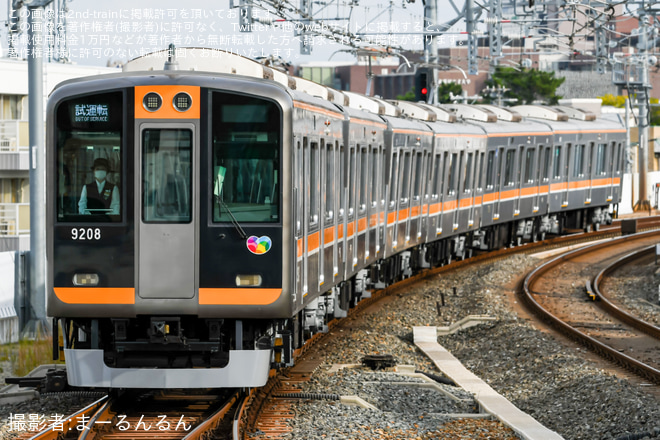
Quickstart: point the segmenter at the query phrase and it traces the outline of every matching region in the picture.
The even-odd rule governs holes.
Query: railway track
[[[248,395],[234,395],[222,406],[208,396],[198,395],[185,400],[183,406],[172,407],[169,413],[162,407],[163,402],[181,402],[181,397],[163,394],[151,397],[129,398],[131,402],[142,402],[138,405],[122,407],[121,397],[105,398],[101,410],[98,404],[93,408],[88,408],[64,418],[69,422],[56,430],[51,425],[39,433],[26,433],[19,438],[50,439],[60,438],[75,439],[172,438],[201,438],[213,431],[213,438],[239,439],[246,438],[244,434],[259,431],[272,434],[273,439],[289,430],[285,419],[293,417],[286,402],[286,395],[296,392],[295,383],[308,379],[315,368],[322,361],[307,358],[307,353],[314,353],[315,347],[325,345],[332,332],[315,334],[305,346],[296,352],[296,367],[274,373],[266,386],[253,391]],[[476,255],[469,259],[453,262],[449,265],[426,270],[386,288],[372,293],[371,297],[360,301],[356,307],[349,312],[349,317],[354,317],[383,297],[403,290],[415,283],[440,273],[478,262],[503,258],[516,253],[530,254],[544,250],[620,236],[620,224],[616,224],[592,233],[564,236]],[[637,219],[638,230],[646,230],[660,227],[660,219],[655,217]],[[331,331],[338,328],[345,320],[332,320],[328,326]],[[80,420],[94,420],[87,429],[80,429]],[[174,428],[178,425],[180,430],[166,428],[167,422]]]
[[[647,252],[660,238],[660,232],[645,232],[589,246],[563,254],[538,267],[525,278],[522,295],[529,307],[540,317],[571,338],[590,348],[602,356],[655,383],[660,385],[660,329],[644,322],[609,301],[600,291],[600,286],[607,274],[639,257],[639,252]],[[620,259],[621,254],[627,255]]]
[[[117,440],[140,439],[194,440],[210,438],[223,439],[233,439],[234,416],[241,398],[241,392],[217,393],[211,390],[206,392],[184,390],[179,392],[166,391],[142,392],[126,392],[113,397],[107,396],[76,413],[58,420],[43,420],[40,433],[26,432],[14,438],[36,440],[64,440],[68,439],[89,440]]]
[[[266,386],[252,394],[248,400],[245,421],[246,432],[260,431],[271,434],[274,439],[288,431],[286,420],[291,417],[291,408],[286,403],[286,394],[294,394],[297,390],[291,386],[308,379],[316,366],[323,361],[316,359],[307,359],[305,354],[314,352],[314,347],[326,345],[332,332],[315,334],[296,355],[296,367],[280,371],[270,379]],[[597,231],[557,237],[541,241],[475,255],[468,259],[453,262],[449,265],[426,270],[414,276],[401,281],[384,289],[373,292],[371,297],[362,301],[353,309],[349,310],[349,317],[354,317],[383,297],[398,292],[415,283],[443,272],[457,269],[463,266],[489,260],[502,259],[517,253],[532,254],[542,249],[546,250],[613,238],[621,236],[621,222],[617,220],[614,224]],[[636,230],[648,231],[660,228],[660,217],[645,217],[636,219]],[[342,324],[342,320],[334,320],[327,325],[331,331]]]

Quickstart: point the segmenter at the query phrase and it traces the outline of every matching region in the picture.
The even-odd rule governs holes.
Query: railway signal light
[[[428,102],[429,95],[431,88],[431,71],[427,68],[418,68],[415,73],[415,84],[414,89],[415,97],[415,101],[419,101]]]

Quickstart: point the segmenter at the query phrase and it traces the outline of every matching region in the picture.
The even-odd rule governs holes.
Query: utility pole
[[[468,49],[468,75],[477,75],[478,73],[477,57],[478,53],[477,40],[477,36],[475,32],[474,8],[474,4],[473,0],[466,0],[465,7],[465,15]]]
[[[488,31],[490,55],[490,77],[494,73],[499,63],[499,60],[502,55],[502,0],[489,0],[488,19]]]
[[[650,203],[648,199],[647,183],[649,138],[649,104],[648,89],[650,89],[650,84],[648,74],[648,16],[643,12],[639,19],[639,34],[638,47],[641,66],[640,65],[641,84],[636,88],[639,111],[638,134],[639,133],[638,157],[639,163],[639,197],[633,208],[634,211],[646,211],[650,210]]]
[[[39,337],[50,333],[46,318],[46,301],[45,202],[45,147],[43,103],[44,99],[43,82],[43,49],[44,7],[53,0],[26,0],[22,3],[29,8],[28,27],[28,72],[29,136],[30,148],[29,153],[30,168],[29,172],[30,180],[30,241],[28,303],[29,307],[29,320],[22,334],[31,338]]]
[[[426,64],[436,65],[438,61],[438,57],[437,36],[433,34],[432,35],[426,34],[424,40],[424,60]],[[427,29],[437,24],[437,0],[427,0],[424,9],[424,28]],[[431,74],[430,89],[426,97],[427,102],[436,104],[438,103],[437,68],[433,67],[430,71]]]

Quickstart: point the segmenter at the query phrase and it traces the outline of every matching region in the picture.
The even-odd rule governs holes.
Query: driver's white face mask
[[[103,170],[96,170],[94,173],[95,178],[99,181],[101,181],[105,179],[107,174],[107,172]]]

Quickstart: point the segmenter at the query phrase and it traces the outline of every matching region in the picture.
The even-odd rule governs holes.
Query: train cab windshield
[[[281,133],[281,112],[278,106],[272,102],[244,96],[215,92],[213,96],[213,162],[212,166],[213,186],[213,222],[230,222],[234,219],[240,223],[263,222],[279,222],[280,200],[279,172]]]
[[[79,97],[65,101],[58,107],[56,125],[57,183],[57,219],[61,222],[117,222],[121,220],[121,171],[123,96],[121,92]]]

